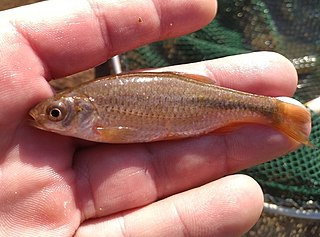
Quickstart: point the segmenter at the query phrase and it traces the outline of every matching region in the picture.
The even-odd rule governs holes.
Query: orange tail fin
[[[297,142],[310,147],[315,147],[309,140],[306,132],[307,128],[311,122],[311,116],[309,111],[304,107],[285,102],[278,100],[277,104],[279,111],[280,119],[273,124],[276,128],[293,139]]]

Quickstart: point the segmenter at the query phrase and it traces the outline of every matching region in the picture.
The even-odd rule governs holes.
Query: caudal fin
[[[285,102],[279,100],[277,104],[279,112],[280,119],[274,123],[275,127],[293,139],[297,142],[310,147],[316,147],[309,141],[307,131],[308,127],[311,122],[311,116],[309,111],[305,107]]]

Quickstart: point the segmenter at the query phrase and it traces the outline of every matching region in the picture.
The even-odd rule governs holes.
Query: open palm
[[[53,0],[0,13],[1,34],[0,101],[2,108],[0,115],[0,185],[0,234],[8,236],[93,236],[220,236],[233,236],[240,235],[251,227],[260,215],[263,201],[262,193],[257,183],[247,176],[239,175],[227,175],[248,167],[274,158],[296,148],[296,144],[272,129],[260,126],[248,126],[226,135],[211,135],[177,141],[160,142],[145,144],[116,145],[92,143],[39,130],[28,125],[27,114],[29,109],[43,99],[53,95],[47,80],[71,74],[98,65],[113,55],[150,42],[191,32],[210,22],[215,12],[216,4],[210,0],[192,1],[130,1],[77,1],[77,3]],[[184,71],[206,75],[224,86],[255,93],[276,96],[293,95],[297,81],[295,70],[285,58],[273,53],[254,53],[187,65],[182,65],[160,70]]]

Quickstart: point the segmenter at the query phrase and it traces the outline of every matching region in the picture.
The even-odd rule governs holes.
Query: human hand
[[[263,198],[261,190],[255,181],[245,175],[228,175],[237,171],[282,155],[297,147],[289,139],[270,128],[254,125],[244,127],[233,133],[218,136],[213,134],[201,137],[182,140],[144,144],[116,145],[87,143],[76,139],[42,131],[29,126],[26,121],[27,111],[43,99],[53,95],[47,80],[71,74],[97,65],[114,55],[150,42],[191,32],[210,22],[216,8],[215,2],[209,0],[193,1],[145,1],[96,1],[50,1],[0,13],[0,38],[2,43],[0,74],[0,102],[3,106],[0,116],[0,181],[1,235],[10,236],[92,236],[184,236],[238,236],[248,230],[258,218],[262,210]],[[255,93],[275,96],[292,95],[296,87],[297,77],[294,68],[285,58],[273,53],[254,53],[192,64],[172,67],[163,70],[185,71],[207,75],[223,86]]]

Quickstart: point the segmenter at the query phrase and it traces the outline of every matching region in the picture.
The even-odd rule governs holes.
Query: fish
[[[60,92],[38,104],[29,111],[31,119],[31,125],[43,130],[96,142],[109,143],[141,143],[201,136],[209,133],[220,134],[231,132],[247,124],[259,124],[271,127],[286,135],[292,140],[303,145],[312,146],[305,128],[310,124],[311,118],[310,112],[304,107],[289,103],[273,97],[252,94],[219,86],[209,78],[204,76],[177,72],[132,72],[110,76],[83,83],[76,87]]]

